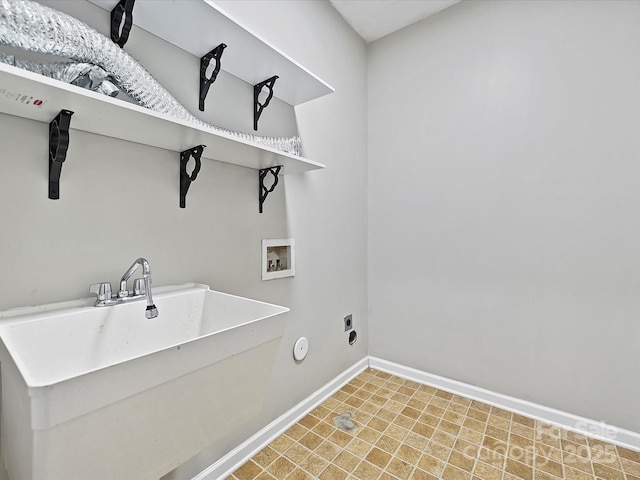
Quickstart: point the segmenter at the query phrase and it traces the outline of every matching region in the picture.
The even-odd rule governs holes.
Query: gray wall
[[[640,111],[640,3],[611,1],[564,2],[512,1],[464,2],[420,23],[371,44],[369,51],[369,245],[370,353],[392,361],[640,432],[640,417],[637,413],[640,324],[640,170],[638,166]]]
[[[327,164],[327,169],[283,177],[276,191],[266,201],[264,214],[258,214],[257,171],[212,161],[205,162],[197,180],[189,190],[186,209],[179,209],[178,153],[74,131],[61,179],[61,198],[57,202],[47,199],[47,125],[0,114],[0,135],[4,161],[0,182],[0,267],[0,309],[87,297],[89,283],[117,280],[134,259],[143,255],[150,260],[155,286],[194,281],[208,284],[214,289],[291,307],[287,327],[260,417],[181,467],[174,477],[189,478],[367,354],[366,194],[366,44],[353,32],[326,1],[250,2],[236,6],[235,17],[254,24],[255,31],[335,87],[336,93],[306,103],[295,109],[276,100],[261,117],[259,135],[285,135],[301,133],[306,157]],[[197,113],[199,59],[135,28],[125,49],[132,54],[191,111]],[[252,87],[230,75],[222,75],[209,91],[205,120],[233,129],[252,132]],[[296,277],[262,283],[260,273],[262,238],[288,238],[296,238]],[[83,1],[48,1],[52,5],[75,16],[107,34],[108,13]],[[310,339],[310,354],[304,362],[295,365],[291,354],[294,340],[303,334]],[[350,347],[343,331],[343,316],[352,312],[359,339]]]

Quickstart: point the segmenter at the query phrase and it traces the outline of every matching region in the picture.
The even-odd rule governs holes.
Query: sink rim
[[[266,306],[275,310],[267,314],[179,342],[168,343],[160,348],[152,348],[139,355],[130,356],[92,368],[86,370],[67,372],[46,380],[38,380],[32,371],[33,367],[25,361],[23,353],[10,341],[5,341],[5,335],[16,329],[28,328],[28,324],[50,320],[55,322],[55,317],[69,315],[80,315],[85,311],[91,311],[98,309],[131,308],[139,303],[135,302],[107,307],[94,307],[95,299],[89,298],[48,304],[37,306],[22,307],[0,312],[0,347],[10,358],[15,365],[28,388],[33,390],[34,395],[37,389],[54,387],[68,381],[72,381],[102,371],[116,367],[120,368],[130,362],[157,354],[190,344],[214,335],[219,335],[231,330],[288,312],[289,308],[274,304],[210,289],[208,285],[190,282],[185,284],[157,287],[152,288],[154,297],[159,299],[173,297],[188,294],[193,292],[206,294],[210,292],[224,296]],[[139,300],[144,303],[144,299]]]

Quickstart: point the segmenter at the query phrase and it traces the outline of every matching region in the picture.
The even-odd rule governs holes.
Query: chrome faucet
[[[120,288],[116,295],[112,294],[111,283],[107,282],[91,285],[90,292],[97,294],[96,307],[117,305],[123,303],[139,299],[144,296],[147,301],[147,305],[145,313],[146,318],[150,319],[158,316],[158,311],[153,302],[151,288],[151,273],[149,264],[147,260],[143,258],[137,258],[123,275],[120,281]],[[142,268],[142,278],[138,278],[134,280],[133,291],[129,292],[127,288],[127,282],[140,265]]]

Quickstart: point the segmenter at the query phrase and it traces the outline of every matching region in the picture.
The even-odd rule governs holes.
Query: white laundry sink
[[[158,318],[146,319],[144,300],[107,307],[93,307],[93,299],[0,312],[0,363],[2,379],[1,432],[0,448],[10,479],[67,479],[159,478],[248,420],[260,410],[264,393],[284,329],[287,308],[210,290],[206,285],[187,284],[153,289],[153,297],[159,312]]]

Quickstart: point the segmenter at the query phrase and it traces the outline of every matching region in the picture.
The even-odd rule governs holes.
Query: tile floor
[[[289,480],[310,479],[333,480],[357,479],[366,480],[413,480],[434,479],[457,480],[594,480],[640,480],[640,453],[591,439],[494,407],[368,368],[303,418],[231,475],[227,480]],[[336,428],[333,418],[349,411],[356,428],[350,432]]]

